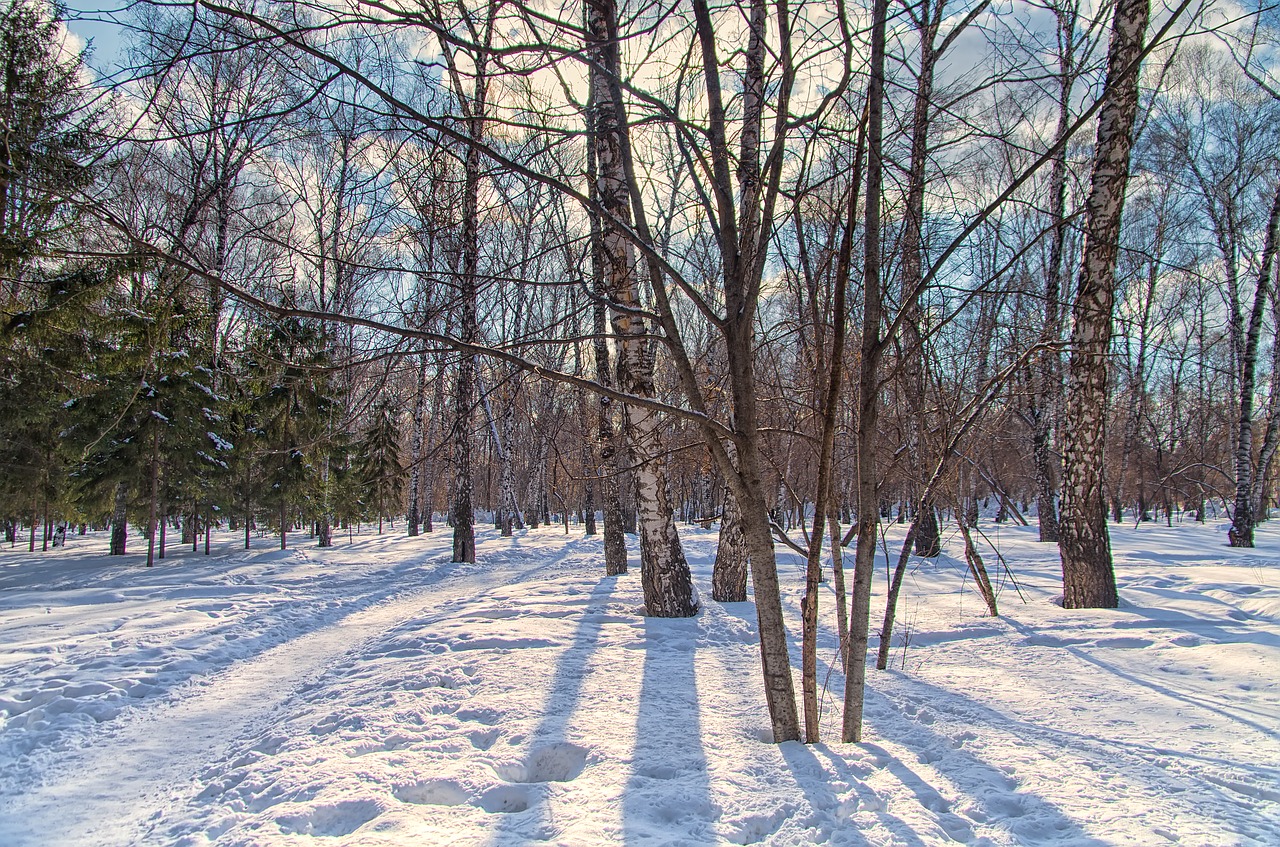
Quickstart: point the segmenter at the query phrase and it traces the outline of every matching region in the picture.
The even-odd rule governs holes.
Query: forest
[[[340,545],[357,533],[450,534],[453,563],[475,563],[482,524],[509,536],[548,526],[603,539],[602,573],[627,572],[627,535],[637,536],[644,615],[680,619],[704,609],[681,540],[693,525],[718,530],[711,598],[730,603],[754,598],[761,676],[773,741],[819,740],[818,595],[831,578],[844,674],[842,741],[860,741],[867,663],[886,667],[903,573],[955,536],[990,615],[998,613],[987,534],[996,526],[1030,526],[1061,558],[1063,608],[1116,608],[1112,527],[1229,520],[1226,545],[1250,549],[1277,496],[1280,399],[1276,255],[1280,233],[1280,22],[1271,6],[1137,0],[831,0],[507,2],[142,2],[77,14],[117,25],[124,45],[109,64],[67,30],[68,10],[37,0],[5,0],[0,158],[0,511],[9,544],[35,555],[109,527],[112,556],[146,550],[146,567],[230,531],[248,548]],[[778,558],[804,560],[798,709]],[[889,570],[885,615],[870,606],[877,551]]]

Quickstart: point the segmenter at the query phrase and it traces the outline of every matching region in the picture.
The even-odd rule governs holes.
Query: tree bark
[[[110,548],[110,555],[125,555],[127,546],[127,486],[123,483],[118,483],[115,490]],[[32,538],[34,543],[34,513],[33,516],[33,534]]]
[[[863,321],[857,397],[857,479],[858,531],[851,607],[850,641],[846,664],[842,742],[861,741],[863,717],[872,576],[875,562],[877,518],[880,506],[876,460],[878,449],[879,365],[883,350],[881,324],[883,317],[883,295],[881,277],[881,197],[883,181],[883,120],[887,0],[874,0],[871,24],[871,51],[867,100],[867,154],[864,229],[864,250]]]
[[[413,414],[410,447],[410,475],[408,487],[409,502],[407,508],[407,534],[411,537],[418,536],[421,523],[421,466],[424,431],[424,419],[426,400],[426,378],[427,368],[425,355],[420,355],[417,370],[417,384]]]
[[[445,395],[444,364],[439,361],[436,371],[433,412],[427,428],[426,459],[424,463],[423,530],[427,533],[434,532],[434,507],[436,500],[436,465],[435,451],[432,447],[433,433],[439,432],[443,443],[445,416]]]
[[[146,567],[153,567],[155,558],[157,509],[159,496],[159,435],[160,421],[154,416],[157,411],[153,405],[153,418],[150,422],[152,427],[152,445],[149,473],[148,538],[148,545]]]
[[[1149,0],[1118,0],[1109,50],[1104,102],[1099,113],[1093,175],[1086,209],[1085,242],[1073,313],[1072,348],[1069,366],[1064,433],[1064,474],[1059,547],[1062,560],[1065,608],[1116,608],[1118,601],[1107,524],[1103,474],[1109,353],[1115,292],[1115,266],[1138,100],[1138,67],[1149,14]]]
[[[479,200],[481,154],[479,146],[484,136],[484,124],[487,108],[486,54],[476,57],[471,93],[466,92],[451,44],[441,37],[441,45],[455,93],[464,115],[469,140],[464,155],[464,179],[461,216],[459,295],[459,340],[464,344],[474,344],[478,338]],[[472,440],[473,411],[477,397],[476,380],[476,355],[465,351],[460,356],[455,385],[452,441],[454,453],[454,489],[451,507],[453,534],[452,561],[473,563],[475,559],[475,540],[473,495]],[[491,33],[494,22],[491,6],[487,32]]]
[[[916,524],[917,529],[914,541],[915,554],[920,557],[933,558],[941,555],[941,536],[936,507],[931,500],[919,503]]]
[[[646,323],[642,317],[639,281],[633,247],[621,227],[631,225],[630,187],[624,157],[626,124],[619,83],[620,61],[616,36],[616,8],[611,0],[590,0],[587,6],[588,43],[596,58],[589,73],[595,109],[593,139],[597,168],[596,193],[608,217],[601,221],[601,252],[604,262],[606,286],[613,306],[612,325],[618,344],[620,389],[646,399],[656,396]],[[646,614],[660,617],[688,617],[697,613],[689,570],[676,529],[663,462],[664,451],[657,414],[649,408],[633,406],[628,409],[628,443],[634,466],[638,518],[640,523],[642,580]],[[650,280],[656,288],[663,282]]]
[[[935,43],[945,0],[927,0],[915,7],[920,67],[916,78],[906,201],[901,248],[902,274],[901,306],[909,317],[903,324],[903,364],[901,377],[908,408],[908,452],[916,480],[922,481],[928,461],[928,439],[929,429],[926,406],[925,340],[920,330],[923,320],[920,303],[923,274],[923,234],[926,173],[935,63],[938,57]],[[932,503],[926,502],[921,506],[929,515],[916,517],[916,555],[935,558],[940,553],[940,538]]]
[[[713,571],[713,599],[722,602],[743,602],[747,600],[747,585],[749,558],[746,540],[743,530],[741,512],[731,491],[725,490],[716,556]]]
[[[601,393],[598,401],[595,433],[599,458],[604,559],[607,576],[627,573],[628,565],[624,520],[620,490],[620,469],[618,459],[618,440],[614,429],[612,400]],[[593,209],[589,211],[593,305],[593,352],[596,381],[605,388],[614,387],[607,338],[608,329],[607,308],[609,293],[606,276],[602,228],[599,214]],[[595,144],[588,144],[587,155],[590,200],[598,200],[598,169]],[[599,105],[595,100],[596,87],[592,85],[589,94],[588,131],[594,136]]]
[[[843,565],[842,538],[839,511],[832,502],[829,516],[830,532],[830,540],[837,620],[837,629],[839,645],[839,655],[842,668],[847,662],[849,631],[849,618],[845,571]]]
[[[1246,336],[1241,369],[1236,449],[1234,458],[1236,490],[1232,522],[1228,535],[1230,547],[1254,547],[1253,533],[1255,525],[1253,479],[1253,410],[1258,349],[1266,305],[1271,295],[1273,269],[1280,226],[1280,190],[1277,190],[1270,213],[1264,250]]]
[[[806,589],[802,604],[802,690],[806,743],[818,743],[820,738],[817,679],[818,591],[821,580],[821,553],[826,522],[832,511],[834,445],[841,385],[843,381],[843,362],[846,337],[846,296],[853,249],[853,216],[856,212],[858,194],[858,165],[852,184],[849,188],[848,216],[842,237],[833,285],[832,308],[832,341],[829,353],[825,384],[820,385],[818,403],[821,414],[820,444],[815,497],[815,509],[806,564]],[[833,558],[839,556],[837,536],[833,531]],[[861,143],[856,156],[861,159]]]
[[[1280,444],[1280,379],[1273,376],[1273,382],[1270,393],[1266,415],[1267,424],[1263,437],[1252,487],[1252,498],[1255,523],[1264,521],[1268,518],[1265,500],[1266,486],[1273,476],[1274,460]],[[1271,296],[1273,326],[1280,326],[1280,297],[1274,289]],[[1271,369],[1273,375],[1280,375],[1280,344],[1273,343]]]
[[[965,545],[966,560],[977,587],[992,617],[999,616],[996,597],[982,558],[973,541],[971,531],[967,522],[960,520],[959,524]]]
[[[1050,174],[1050,223],[1052,227],[1049,258],[1044,281],[1044,326],[1040,337],[1048,343],[1035,362],[1035,381],[1031,408],[1034,479],[1036,493],[1039,542],[1058,543],[1059,527],[1056,479],[1059,470],[1058,461],[1052,450],[1052,439],[1061,408],[1062,393],[1061,354],[1054,345],[1061,339],[1061,307],[1067,231],[1066,203],[1068,173],[1065,145],[1053,158]],[[1062,138],[1071,123],[1071,96],[1078,73],[1074,53],[1077,14],[1075,6],[1068,5],[1056,11],[1059,40],[1059,87],[1057,128],[1055,138]]]

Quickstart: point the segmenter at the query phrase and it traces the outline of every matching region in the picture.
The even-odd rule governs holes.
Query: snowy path
[[[107,847],[137,843],[140,833],[162,823],[165,807],[192,799],[201,789],[199,774],[241,740],[252,739],[273,721],[273,715],[343,657],[358,653],[373,639],[403,621],[419,617],[458,596],[534,577],[548,562],[532,568],[526,560],[523,568],[510,565],[483,569],[446,563],[416,572],[426,584],[407,590],[397,588],[392,598],[341,616],[319,615],[314,622],[320,627],[221,671],[192,678],[161,698],[129,710],[94,735],[87,746],[60,760],[39,786],[32,786],[17,796],[0,799],[0,843],[9,846],[61,844]],[[307,561],[307,552],[293,554]]]
[[[0,830],[0,839],[10,845],[45,843],[48,832],[59,831],[67,843],[109,845],[129,843],[146,810],[189,789],[200,770],[236,739],[246,736],[304,683],[339,657],[393,624],[421,610],[427,603],[420,594],[356,613],[324,629],[271,649],[262,655],[175,692],[173,699],[141,710],[127,718],[118,731],[110,733],[61,768],[65,774],[3,811],[17,825]],[[105,808],[140,816],[118,821],[100,817]]]

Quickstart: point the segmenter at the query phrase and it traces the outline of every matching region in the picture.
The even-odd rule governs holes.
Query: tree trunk
[[[920,504],[916,522],[917,529],[914,542],[916,555],[921,557],[932,558],[941,555],[941,537],[936,508],[931,501],[926,501]]]
[[[901,307],[909,317],[903,324],[903,353],[902,380],[908,408],[908,452],[916,479],[921,481],[929,462],[929,425],[926,399],[925,344],[921,329],[923,318],[920,307],[923,277],[923,231],[930,116],[934,83],[934,67],[938,57],[935,41],[945,0],[920,3],[916,25],[919,44],[920,67],[916,79],[911,136],[911,149],[901,247],[902,277]],[[927,501],[921,504],[927,515],[917,517],[916,552],[918,556],[935,557],[940,554],[940,537],[932,503]]]
[[[766,699],[770,714],[774,741],[779,742],[800,739],[800,729],[788,650],[786,629],[782,609],[774,545],[769,523],[767,506],[762,495],[753,499],[739,500],[743,510],[743,524],[760,635],[761,662]],[[741,453],[742,472],[749,484],[738,495],[764,492],[758,461],[749,449]]]
[[[597,198],[609,217],[601,221],[601,253],[604,263],[606,286],[613,304],[612,327],[618,342],[620,387],[628,393],[649,399],[656,395],[647,328],[641,314],[640,288],[633,248],[619,225],[629,226],[631,221],[630,190],[624,159],[625,116],[619,86],[620,61],[616,39],[616,8],[611,0],[589,0],[587,11],[589,46],[598,59],[591,67],[590,80],[595,111],[592,143],[598,172],[596,182]],[[680,544],[667,488],[663,446],[656,411],[635,405],[627,410],[629,447],[635,467],[637,511],[640,525],[642,579],[646,614],[661,617],[689,617],[697,612],[689,569]]]
[[[628,573],[628,561],[623,518],[620,500],[616,462],[616,453],[610,445],[607,449],[607,456],[602,449],[601,461],[604,475],[601,481],[604,556],[607,575],[618,575]],[[603,441],[605,433],[601,434],[602,443],[612,445],[612,435],[610,431],[608,442]]]
[[[849,630],[849,619],[845,572],[843,564],[842,537],[839,512],[833,505],[829,516],[830,530],[830,540],[837,619],[837,627],[839,646],[839,654],[842,668],[847,662]]]
[[[1236,451],[1234,456],[1236,491],[1232,522],[1228,535],[1230,547],[1253,547],[1255,522],[1253,480],[1253,406],[1256,383],[1256,369],[1258,348],[1266,305],[1270,295],[1272,273],[1280,227],[1280,189],[1275,197],[1269,218],[1266,240],[1247,332],[1241,369]]]
[[[1031,410],[1034,478],[1040,543],[1057,543],[1060,536],[1055,478],[1059,469],[1057,459],[1052,452],[1052,437],[1060,414],[1062,397],[1061,354],[1055,345],[1061,340],[1063,276],[1067,231],[1066,201],[1068,175],[1066,149],[1064,145],[1053,159],[1050,176],[1050,222],[1052,229],[1049,258],[1044,280],[1044,326],[1040,337],[1047,345],[1036,358]],[[1076,36],[1076,15],[1073,7],[1057,10],[1059,76],[1058,117],[1055,138],[1062,138],[1071,123],[1071,97],[1077,75],[1075,54],[1072,49]]]
[[[412,432],[410,442],[410,475],[408,487],[409,502],[407,508],[407,534],[411,537],[418,536],[421,523],[421,468],[424,431],[424,417],[426,401],[426,377],[427,369],[426,356],[420,354],[418,363],[417,384],[412,422]]]
[[[641,577],[646,614],[658,617],[688,617],[696,614],[698,606],[693,596],[691,576],[678,536],[663,463],[663,447],[655,412],[633,407],[627,410],[631,428],[629,439],[632,453],[639,461],[635,470],[641,555]],[[625,388],[642,396],[652,396],[652,381],[625,374],[622,381]]]
[[[443,436],[444,411],[445,407],[445,385],[443,363],[439,363],[436,372],[433,413],[427,429],[426,459],[424,463],[424,494],[422,499],[423,523],[423,531],[431,534],[434,530],[434,507],[436,500],[436,468],[435,451],[432,447],[433,440],[432,434],[438,431]]]
[[[999,616],[995,593],[992,586],[982,558],[973,541],[970,529],[967,523],[963,520],[958,523],[964,540],[966,559],[970,572],[991,616],[995,617]]]
[[[454,397],[454,420],[452,436],[455,474],[451,513],[453,532],[452,561],[471,563],[475,562],[475,549],[472,466],[472,421],[475,396],[475,355],[463,352],[458,365]],[[463,233],[463,259],[460,339],[465,343],[474,343],[477,332],[476,295],[478,254],[477,220],[478,210],[479,154],[474,147],[469,147],[466,154]],[[478,133],[472,129],[473,138]]]
[[[125,555],[127,546],[127,486],[123,483],[118,483],[115,490],[110,547],[110,555]],[[34,543],[34,516],[33,518],[33,545]]]
[[[880,503],[876,462],[878,447],[879,364],[883,351],[881,324],[883,316],[883,295],[881,277],[881,198],[883,179],[883,110],[885,75],[885,52],[888,0],[874,0],[871,24],[871,50],[867,102],[868,115],[864,239],[863,321],[857,395],[857,482],[858,528],[851,615],[849,649],[847,657],[842,740],[847,743],[861,741],[870,613],[871,584],[875,561],[877,519]]]
[[[747,600],[746,592],[749,563],[747,544],[743,529],[741,512],[731,491],[725,490],[717,550],[713,571],[713,599],[722,602],[743,602]]]
[[[148,545],[146,567],[153,567],[155,558],[157,509],[159,494],[159,421],[155,417],[151,420],[152,430],[152,446],[149,476],[148,535]],[[153,414],[158,410],[153,409]]]
[[[487,101],[486,57],[481,57],[473,71],[473,89],[468,96],[450,52],[450,73],[465,116],[468,136],[472,143],[467,145],[464,157],[464,184],[462,208],[461,256],[459,304],[460,310],[459,339],[465,344],[474,344],[478,335],[477,319],[479,254],[480,250],[478,228],[481,154],[477,146],[483,138]],[[476,356],[471,353],[461,353],[455,386],[453,439],[455,482],[452,506],[453,542],[452,561],[470,563],[475,561],[475,542],[472,469],[472,419],[476,396]],[[442,47],[450,50],[442,38]]]
[[[1086,208],[1085,243],[1075,302],[1063,438],[1064,468],[1059,548],[1062,560],[1065,608],[1116,608],[1118,602],[1108,534],[1103,477],[1108,371],[1115,289],[1115,266],[1138,97],[1138,66],[1149,13],[1149,0],[1118,0],[1113,24],[1103,105],[1099,113],[1093,177]]]
[[[506,537],[512,536],[515,525],[519,522],[519,513],[515,495],[515,475],[512,438],[514,434],[515,416],[514,412],[515,398],[514,393],[503,412],[502,425],[502,443],[498,445],[501,454],[500,461],[499,521],[501,536]]]
[[[817,390],[818,410],[821,415],[820,445],[815,497],[815,509],[806,562],[806,589],[802,604],[802,689],[806,743],[819,743],[820,737],[817,678],[818,591],[822,576],[821,553],[825,523],[832,512],[834,446],[840,391],[843,380],[843,361],[846,336],[846,295],[853,250],[853,217],[856,212],[858,194],[858,167],[855,166],[854,184],[849,187],[849,219],[843,232],[833,286],[832,307],[832,344],[829,352],[824,384]],[[832,532],[833,558],[839,557],[837,536]],[[861,160],[861,142],[857,154]]]
[[[1038,540],[1043,543],[1057,543],[1060,535],[1056,492],[1052,468],[1056,461],[1051,449],[1050,410],[1039,404],[1033,414],[1032,449],[1038,525]],[[1000,514],[1006,513],[1002,498]]]
[[[597,534],[595,490],[595,479],[600,471],[595,460],[594,440],[588,427],[591,417],[586,392],[580,389],[578,393],[578,409],[584,429],[580,455],[583,478],[582,505],[581,513],[584,536],[593,536]],[[576,372],[581,375],[580,355]]]

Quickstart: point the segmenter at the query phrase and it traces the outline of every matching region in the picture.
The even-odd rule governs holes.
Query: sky
[[[87,42],[91,40],[93,47],[90,63],[98,71],[109,71],[122,57],[125,40],[124,28],[111,20],[113,15],[117,18],[122,17],[121,10],[127,7],[127,0],[65,0],[66,10],[66,24],[69,31]]]

